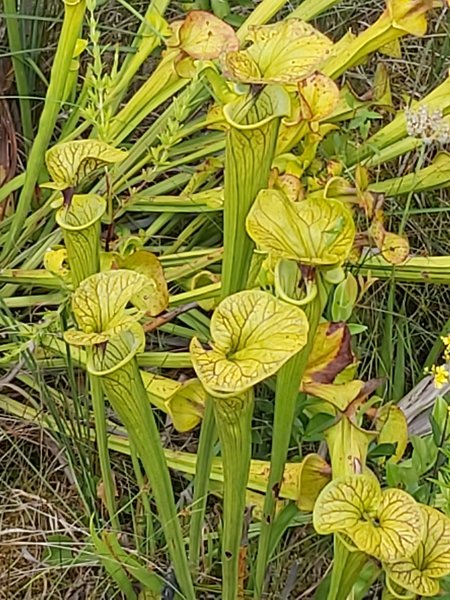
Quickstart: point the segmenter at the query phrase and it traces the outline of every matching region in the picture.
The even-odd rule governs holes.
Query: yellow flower
[[[444,345],[448,348],[450,347],[450,335],[446,335],[448,336],[441,336],[441,339]]]
[[[443,386],[449,382],[449,373],[445,365],[433,365],[430,370],[431,374],[434,379],[434,384],[437,389],[441,389]]]

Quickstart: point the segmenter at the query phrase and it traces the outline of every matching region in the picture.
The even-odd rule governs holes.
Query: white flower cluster
[[[425,143],[429,144],[433,142],[437,142],[441,144],[445,144],[450,143],[450,124],[444,120],[442,110],[437,108],[431,112],[426,106],[422,105],[416,110],[409,109],[405,111],[407,132],[410,136],[422,139]]]

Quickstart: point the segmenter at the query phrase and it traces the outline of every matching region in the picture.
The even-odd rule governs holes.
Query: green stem
[[[413,197],[415,192],[415,185],[408,195],[399,228],[399,234],[402,235],[406,226],[407,221],[409,214]],[[427,150],[427,145],[423,144],[421,148],[415,171],[416,178],[420,179],[419,171],[420,171],[424,164]]]
[[[254,589],[254,598],[262,598],[267,565],[270,558],[270,544],[271,534],[274,524],[276,505],[279,495],[289,448],[290,436],[294,419],[301,382],[314,341],[315,332],[319,323],[322,310],[322,305],[319,294],[306,308],[309,324],[308,342],[304,348],[281,368],[277,376],[275,399],[275,408],[269,480],[265,497],[258,549]]]
[[[45,152],[51,139],[65,89],[66,79],[69,70],[85,12],[85,0],[80,0],[76,5],[65,5],[64,19],[54,60],[49,84],[39,124],[38,131],[28,158],[24,184],[18,202],[7,240],[2,251],[1,258],[4,262],[14,249],[15,243],[20,233],[26,217],[29,212],[36,184],[44,164]]]
[[[142,120],[162,103],[170,98],[183,87],[187,85],[187,80],[181,80],[174,69],[175,60],[175,56],[171,55],[166,57],[160,62],[155,70],[150,77],[132,97],[111,122],[109,133],[110,137],[116,143],[120,143]]]
[[[367,561],[367,557],[364,553],[358,552],[350,552],[348,549],[336,535],[334,538],[334,555],[333,566],[327,600],[344,600],[348,598],[355,583],[364,565]]]
[[[253,410],[253,391],[251,390],[240,397],[223,399],[218,397],[214,401],[214,409],[216,417],[221,445],[224,477],[224,495],[222,553],[222,600],[235,600],[243,595],[243,590],[239,590],[239,569],[240,551],[242,539],[247,485],[251,456],[251,426]]]
[[[139,487],[139,498],[142,503],[143,513],[143,519],[142,536],[138,531],[136,547],[140,549],[144,554],[153,556],[156,550],[155,537],[153,518],[153,513],[150,498],[148,491],[148,483],[142,472],[138,454],[134,444],[130,442],[130,453],[137,484]]]
[[[11,53],[11,59],[13,64],[17,91],[19,98],[22,132],[27,146],[31,144],[33,137],[33,129],[31,115],[32,115],[31,106],[29,99],[30,96],[25,63],[22,57],[22,49],[21,36],[19,28],[19,20],[17,17],[17,11],[16,0],[4,0],[5,19],[8,37],[9,48]]]
[[[337,4],[341,0],[304,0],[299,7],[290,14],[290,18],[295,18],[302,19],[308,21]]]
[[[444,346],[440,336],[448,336],[450,333],[450,317],[444,325],[442,329],[440,334],[435,341],[424,363],[424,368],[429,368],[435,363],[436,363],[440,355],[442,354]]]
[[[378,391],[382,396],[386,392],[391,396],[393,391],[394,355],[394,313],[396,289],[396,271],[394,266],[389,285],[389,291],[387,311],[384,319],[382,344],[380,354],[380,376],[387,378]],[[414,193],[413,188],[408,195],[399,228],[399,234],[402,235],[405,229]],[[426,145],[424,144],[421,149],[414,174],[419,178],[418,173],[423,166],[426,154]],[[398,343],[403,343],[400,339]]]
[[[214,416],[213,398],[208,397],[206,401],[204,417],[201,429],[197,454],[197,458],[194,483],[194,495],[191,510],[192,513],[190,525],[189,557],[192,568],[198,569],[202,542],[202,534],[208,494],[208,487],[213,455],[214,445],[217,438],[216,426]]]
[[[25,173],[20,174],[16,176],[4,184],[2,186],[0,190],[0,203],[4,201],[11,194],[20,188],[24,184],[25,178]],[[6,218],[2,223],[2,228],[7,220]]]
[[[225,250],[222,274],[222,297],[246,288],[254,244],[245,231],[245,219],[258,191],[267,185],[272,161],[276,145],[276,140],[285,98],[281,94],[281,111],[277,111],[277,96],[272,97],[270,93],[252,101],[251,109],[242,116],[239,125],[233,121],[227,136],[225,166],[224,246]],[[224,596],[234,600],[233,591],[237,589],[237,578],[240,538],[242,532],[243,504],[241,512],[237,514],[238,524],[234,523],[233,515],[227,513],[224,517],[227,539],[223,549]],[[201,426],[205,433],[205,448],[202,452],[206,467],[195,493],[206,502],[206,478],[209,478],[211,456],[213,443],[214,418],[213,411],[208,411]],[[201,525],[203,521],[205,508],[203,504],[191,526],[191,540],[193,544],[191,558],[192,564],[198,564],[199,549],[201,541]],[[233,497],[229,489],[225,494],[225,511],[230,511],[235,501],[239,504],[243,500]],[[246,480],[242,484],[240,493],[238,484],[233,483],[234,491],[237,495],[245,490]],[[257,122],[269,116],[271,118],[261,123]],[[229,482],[234,481],[231,473]],[[240,526],[240,533],[235,532]],[[231,549],[227,549],[228,542]]]
[[[119,105],[131,82],[142,65],[151,54],[161,43],[161,36],[155,35],[154,31],[150,25],[157,15],[163,15],[169,3],[169,0],[153,0],[149,6],[130,47],[136,51],[127,54],[117,75],[114,87],[108,95],[106,99],[106,104],[112,104],[113,113]]]
[[[76,131],[76,126],[89,99],[89,92],[91,77],[92,77],[91,72],[92,70],[91,65],[88,65],[86,74],[84,75],[82,86],[75,103],[68,118],[65,122],[61,130],[58,140],[60,142],[73,140],[77,138]],[[87,127],[89,126],[89,122],[85,122]]]
[[[107,396],[113,408],[118,415],[126,429],[139,455],[153,491],[175,573],[181,591],[187,600],[196,600],[182,532],[178,519],[171,480],[161,443],[159,433],[135,357],[125,363],[115,356],[115,360],[119,359],[121,366],[115,370],[108,369],[102,376],[102,382]],[[98,361],[109,360],[99,356]],[[116,352],[112,347],[111,352]]]
[[[93,375],[89,376],[92,403],[94,416],[96,440],[103,486],[105,503],[107,508],[111,524],[115,531],[120,532],[120,525],[116,509],[115,494],[115,487],[109,455],[104,397],[100,378]]]

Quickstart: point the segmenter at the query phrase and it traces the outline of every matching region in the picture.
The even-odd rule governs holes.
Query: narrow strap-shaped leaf
[[[24,184],[19,199],[16,210],[1,257],[2,260],[6,259],[14,248],[14,244],[21,233],[21,229],[28,214],[38,178],[44,163],[44,155],[54,131],[54,127],[60,108],[60,103],[63,97],[66,81],[66,75],[73,57],[75,47],[83,21],[86,7],[85,0],[69,3],[65,1],[64,19],[59,39],[58,47],[54,58],[49,86],[47,92],[37,134],[30,152],[27,164]]]

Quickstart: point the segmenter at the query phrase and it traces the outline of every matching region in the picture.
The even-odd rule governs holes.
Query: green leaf
[[[413,435],[411,435],[410,440],[414,450],[412,457],[412,465],[415,471],[422,475],[426,473],[435,463],[438,455],[438,448],[431,437],[425,438]]]
[[[379,483],[373,475],[348,475],[334,480],[324,488],[316,502],[313,518],[315,530],[322,534],[342,533],[349,537],[358,549],[384,561],[388,562],[411,556],[419,546],[423,528],[423,519],[419,507],[411,496],[402,490],[389,489],[382,492]]]
[[[389,578],[403,588],[420,596],[436,596],[439,592],[439,579],[444,576],[450,574],[450,519],[434,508],[423,505],[419,505],[423,517],[424,525],[420,546],[412,556],[404,560],[385,565],[385,569]]]
[[[408,428],[406,418],[404,414],[400,408],[394,405],[386,405],[377,413],[376,422],[376,427],[379,432],[378,441],[381,444],[396,444],[395,454],[391,457],[391,462],[397,462],[402,458],[408,443]]]
[[[433,440],[436,446],[442,445],[442,439],[447,440],[450,433],[450,423],[448,417],[449,404],[447,402],[442,396],[438,396],[435,401],[434,407],[430,416],[430,423],[432,428]]]
[[[69,188],[74,188],[80,184],[82,180],[100,167],[120,162],[126,158],[127,152],[113,148],[113,147],[103,142],[89,139],[90,140],[81,140],[71,141],[59,144],[48,150],[46,154],[46,163],[48,171],[52,179],[52,183],[44,185],[46,187],[62,190]]]
[[[358,284],[356,278],[352,273],[348,273],[344,281],[340,282],[335,289],[331,308],[332,321],[346,321],[351,317],[358,295]]]
[[[90,531],[91,536],[95,549],[97,555],[105,569],[117,585],[119,589],[124,595],[127,600],[137,600],[137,597],[134,591],[132,583],[128,575],[122,565],[106,542],[99,537],[94,527],[93,522],[91,522]]]
[[[303,311],[298,308],[285,304],[266,292],[254,290],[240,292],[229,296],[220,303],[213,315],[211,322],[212,349],[208,350],[203,348],[197,338],[192,339],[190,349],[194,367],[199,378],[206,389],[212,393],[239,394],[273,374],[306,344],[308,331],[308,321]]]
[[[391,458],[395,453],[397,444],[389,443],[381,443],[383,444],[378,444],[369,450],[368,455],[368,459]]]
[[[225,18],[231,14],[231,8],[228,0],[211,0],[211,8],[216,16],[220,18]]]
[[[261,249],[283,258],[295,260],[303,264],[319,266],[331,266],[341,264],[348,256],[353,244],[355,233],[355,225],[350,211],[340,201],[317,199],[293,203],[280,190],[260,190],[247,218],[247,232]]]
[[[331,426],[335,420],[335,416],[328,413],[317,413],[309,420],[304,433],[304,441],[321,441],[323,437],[323,432]]]
[[[228,52],[223,59],[224,71],[226,75],[235,80],[247,83],[294,83],[314,72],[331,52],[333,47],[331,40],[307,23],[296,19],[288,19],[278,23],[254,27],[250,30],[247,38],[252,44],[246,50],[240,51]]]

